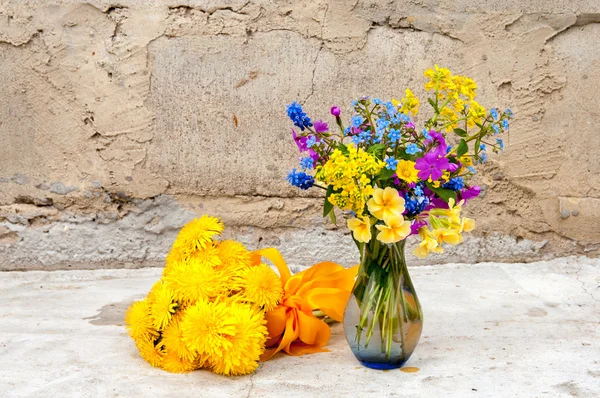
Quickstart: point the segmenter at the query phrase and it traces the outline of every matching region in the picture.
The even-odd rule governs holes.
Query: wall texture
[[[600,83],[600,3],[595,0],[497,0],[481,3],[463,0],[357,1],[93,1],[0,1],[0,269],[17,269],[157,265],[162,261],[179,227],[196,215],[208,213],[222,217],[229,228],[226,235],[244,241],[250,248],[277,246],[296,268],[329,258],[349,265],[358,257],[344,226],[337,228],[321,219],[321,192],[303,193],[289,187],[284,179],[298,157],[283,106],[297,98],[313,118],[327,118],[330,105],[346,107],[356,96],[400,97],[407,85],[423,98],[422,71],[436,62],[477,79],[481,104],[511,108],[516,113],[504,156],[493,156],[477,176],[485,194],[467,208],[478,221],[478,230],[460,247],[422,262],[469,261],[526,261],[543,257],[600,254],[600,151],[598,96]]]

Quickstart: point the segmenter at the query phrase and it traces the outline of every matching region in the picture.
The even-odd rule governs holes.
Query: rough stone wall
[[[321,219],[321,192],[297,192],[283,180],[299,154],[290,138],[284,106],[297,98],[313,118],[327,118],[331,104],[345,108],[356,96],[400,97],[407,85],[424,99],[422,71],[436,62],[477,79],[481,104],[513,108],[515,115],[504,156],[493,156],[477,176],[485,194],[468,206],[468,213],[478,221],[478,229],[463,245],[421,263],[456,261],[522,261],[573,254],[595,256],[600,253],[600,156],[598,94],[600,87],[600,2],[593,0],[499,0],[477,3],[464,0],[356,1],[93,1],[32,1],[0,1],[0,269],[17,269],[157,265],[162,261],[179,227],[197,214],[210,213],[222,217],[228,227],[227,236],[241,239],[251,248],[274,246],[280,248],[291,264],[298,267],[329,259],[351,265],[358,257],[342,221],[337,228]]]

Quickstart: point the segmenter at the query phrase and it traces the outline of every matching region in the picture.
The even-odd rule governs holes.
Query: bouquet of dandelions
[[[511,111],[487,110],[475,101],[476,84],[471,78],[451,74],[450,70],[436,66],[423,72],[427,80],[424,88],[434,95],[426,100],[434,110],[421,129],[416,127],[412,119],[419,111],[420,102],[408,88],[402,100],[385,102],[376,98],[363,97],[352,102],[353,111],[350,126],[342,122],[340,109],[336,106],[330,108],[338,128],[332,129],[323,121],[312,121],[295,101],[287,107],[288,116],[300,131],[292,130],[293,138],[301,152],[308,155],[300,158],[301,171],[293,169],[287,178],[291,184],[305,190],[314,187],[326,190],[323,216],[330,216],[335,224],[334,206],[352,213],[347,223],[362,257],[353,297],[358,306],[354,336],[347,336],[353,351],[366,349],[376,330],[380,332],[377,353],[362,361],[367,365],[378,356],[389,362],[393,355],[393,341],[401,342],[398,363],[406,362],[419,337],[422,325],[421,309],[407,271],[404,256],[404,244],[408,236],[417,234],[420,241],[413,254],[425,258],[430,252],[441,253],[443,244],[457,245],[463,241],[462,233],[474,229],[474,220],[460,216],[464,202],[479,195],[481,188],[468,182],[475,173],[475,165],[485,162],[488,151],[499,152],[505,147],[498,135],[508,130]],[[348,318],[350,309],[350,304],[345,312]]]

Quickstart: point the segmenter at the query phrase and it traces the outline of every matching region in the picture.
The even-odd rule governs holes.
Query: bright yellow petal
[[[291,273],[286,263],[281,254],[277,249],[273,248],[265,248],[267,249],[262,249],[252,252],[252,264],[256,265],[260,264],[260,257],[263,257],[269,260],[275,265],[278,270],[283,284],[285,284],[290,277],[291,277]]]

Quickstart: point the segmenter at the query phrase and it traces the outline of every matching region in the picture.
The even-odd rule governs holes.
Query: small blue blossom
[[[372,102],[377,105],[380,105],[384,102],[380,99],[378,98],[374,98],[373,97]]]
[[[482,151],[486,151],[486,145],[484,144],[480,144],[480,150]]]
[[[305,170],[314,168],[314,160],[310,157],[305,157],[300,160],[300,166]]]
[[[469,171],[473,174],[476,174],[476,171],[474,167],[470,166],[469,166],[466,168],[470,170]]]
[[[346,135],[346,136],[350,134],[351,132],[351,127],[346,127],[344,130],[344,135]]]
[[[354,100],[351,102],[351,106],[353,107],[356,107],[358,104],[358,100]]]
[[[295,168],[288,174],[286,179],[294,186],[304,190],[308,189],[314,185],[314,178],[311,176],[303,172],[297,172]]]
[[[401,122],[406,122],[406,123],[410,122],[410,117],[407,115],[402,113],[398,115],[398,119],[399,118]]]
[[[390,129],[388,135],[388,139],[393,142],[399,141],[401,136],[401,132],[397,129],[392,129],[394,128]]]
[[[500,131],[498,125],[496,124],[492,124],[492,126],[494,130],[494,134],[499,134]]]
[[[371,132],[369,131],[362,131],[359,135],[362,141],[369,141],[371,138]]]
[[[497,120],[499,117],[498,110],[496,108],[492,108],[490,111],[491,114],[494,120]]]
[[[308,138],[307,136],[306,145],[309,149],[310,148],[316,145],[317,141],[317,138],[314,136],[309,136]]]
[[[423,196],[424,194],[424,192],[421,184],[417,184],[414,189],[414,194],[419,197]]]
[[[500,150],[504,150],[504,143],[502,139],[501,138],[497,138],[496,140],[496,144],[497,144]]]
[[[464,181],[462,177],[456,177],[452,178],[446,183],[442,185],[443,188],[448,189],[455,191],[456,191],[460,190],[464,188]]]
[[[450,153],[450,152],[453,148],[453,146],[448,145],[446,151],[446,153]]]
[[[353,126],[358,127],[363,123],[363,117],[359,115],[356,115],[352,117],[352,122]]]
[[[385,160],[386,162],[386,168],[389,170],[395,170],[397,166],[398,160],[397,160],[393,157],[389,157]]]
[[[505,114],[509,115],[508,116],[508,117],[512,117],[513,115],[513,113],[511,109],[509,108],[508,107],[505,111]]]
[[[502,122],[503,129],[505,130],[509,130],[509,123],[507,119],[504,119]]]
[[[426,197],[412,197],[409,193],[405,193],[403,196],[405,200],[405,207],[407,216],[414,216],[422,212],[429,203],[429,199]]]
[[[419,152],[423,152],[422,151],[415,143],[410,143],[406,148],[406,153],[413,155]]]
[[[479,156],[480,158],[480,162],[483,163],[487,160],[487,155],[485,153],[481,153]]]
[[[374,143],[379,143],[381,142],[383,138],[384,132],[383,130],[377,132],[373,140]]]
[[[422,135],[427,139],[431,139],[431,137],[429,133],[425,127],[422,132]]]
[[[355,146],[357,146],[364,141],[360,134],[352,137],[352,142],[353,142]]]
[[[392,102],[386,102],[385,105],[387,109],[387,113],[390,115],[394,115],[397,113],[397,109],[396,108],[393,104]]]
[[[307,127],[311,127],[313,125],[310,119],[303,110],[300,104],[295,101],[287,106],[287,112],[288,116],[295,125],[303,131]]]

